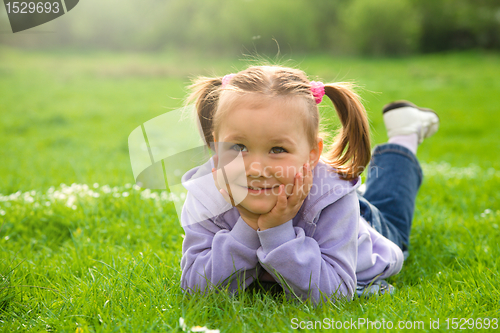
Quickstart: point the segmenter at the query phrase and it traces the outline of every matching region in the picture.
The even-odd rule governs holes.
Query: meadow
[[[143,190],[134,184],[128,151],[127,138],[131,131],[146,121],[183,105],[190,79],[199,75],[223,75],[245,67],[255,59],[202,59],[183,55],[159,54],[53,51],[22,51],[0,46],[0,331],[103,332],[181,332],[197,325],[226,332],[292,332],[298,325],[306,328],[314,322],[360,320],[390,323],[398,330],[398,323],[427,331],[473,328],[489,331],[500,325],[500,229],[500,140],[498,128],[500,121],[500,54],[482,52],[448,53],[400,58],[333,58],[323,54],[282,56],[280,62],[306,71],[313,80],[355,82],[369,114],[374,145],[387,141],[381,113],[383,105],[395,99],[406,99],[438,111],[441,121],[440,132],[420,145],[418,154],[426,177],[418,196],[411,239],[410,255],[400,274],[388,280],[397,288],[395,294],[376,298],[329,302],[315,308],[309,302],[293,301],[261,293],[232,296],[226,293],[185,296],[180,287],[180,263],[183,232],[167,192]],[[330,103],[322,103],[322,114],[332,122],[324,126],[332,133],[338,125]],[[357,327],[362,331],[371,331],[368,325]]]

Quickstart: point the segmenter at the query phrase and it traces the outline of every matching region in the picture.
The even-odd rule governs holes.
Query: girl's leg
[[[361,214],[376,230],[399,246],[403,251],[408,252],[409,239],[414,211],[416,196],[423,179],[422,170],[414,152],[416,152],[416,146],[412,146],[413,142],[417,145],[422,142],[424,138],[431,136],[437,129],[440,120],[435,113],[427,109],[421,109],[408,102],[401,101],[389,104],[384,109],[384,119],[389,136],[389,143],[378,146],[374,149],[371,161],[367,171],[366,191],[360,198]],[[398,139],[402,139],[400,144]]]
[[[422,181],[423,176],[421,168],[415,155],[402,145],[388,143],[378,146],[374,149],[368,171],[366,185],[366,191],[360,199],[361,214],[376,230],[399,246],[403,251],[407,251],[409,243],[409,238],[413,216],[416,196]]]

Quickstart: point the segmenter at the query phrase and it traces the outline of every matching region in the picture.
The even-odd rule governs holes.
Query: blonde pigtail
[[[330,165],[335,168],[337,173],[344,179],[349,180],[356,178],[362,173],[369,162],[371,157],[370,144],[369,125],[365,109],[360,101],[359,97],[352,89],[352,84],[346,83],[335,83],[324,85],[325,93],[333,103],[341,122],[342,127],[334,140],[330,150],[324,155]]]
[[[188,97],[187,102],[188,104],[195,101],[196,110],[200,122],[201,128],[206,144],[210,147],[210,143],[214,142],[213,135],[213,119],[218,103],[220,92],[220,87],[222,84],[222,78],[217,78],[199,77],[191,86],[187,87],[192,90],[192,94]]]

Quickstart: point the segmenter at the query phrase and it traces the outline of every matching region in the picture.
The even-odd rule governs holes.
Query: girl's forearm
[[[260,245],[256,232],[240,218],[231,231],[222,229],[215,233],[204,228],[203,222],[185,227],[186,235],[183,244],[183,256],[181,262],[182,273],[181,282],[181,287],[190,291],[211,289],[216,285],[225,286],[229,284],[231,289],[236,288],[239,282],[244,282],[248,284],[256,277],[255,269],[258,263],[256,250]],[[245,281],[236,281],[239,279],[245,279]]]

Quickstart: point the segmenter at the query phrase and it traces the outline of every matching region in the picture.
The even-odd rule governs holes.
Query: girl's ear
[[[323,149],[323,140],[322,138],[318,138],[316,146],[310,151],[309,158],[309,163],[312,170],[317,164],[318,163],[322,153]]]

